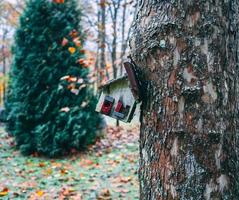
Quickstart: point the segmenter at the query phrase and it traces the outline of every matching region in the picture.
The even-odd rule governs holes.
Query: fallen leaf
[[[85,167],[86,166],[90,166],[94,164],[95,163],[91,160],[86,159],[82,160],[79,164],[81,166]]]
[[[44,195],[44,191],[40,190],[39,190],[36,192],[37,196],[42,197]]]
[[[5,187],[5,189],[4,187],[0,193],[0,197],[2,197],[8,195],[9,191],[9,189]]]
[[[60,200],[63,199],[61,200],[65,199],[63,200],[67,199],[69,199],[64,197],[72,196],[76,190],[72,188],[62,188],[60,192],[59,200],[60,198]]]
[[[112,199],[111,196],[110,191],[107,189],[103,189],[100,193],[98,197],[97,196],[97,200],[108,200]]]
[[[120,181],[123,183],[127,183],[132,180],[132,177],[121,177]]]
[[[52,169],[50,168],[48,168],[45,172],[46,175],[51,175],[52,173]]]
[[[45,167],[47,165],[43,162],[41,162],[37,165],[40,167]]]
[[[61,169],[60,171],[61,175],[64,175],[68,173],[69,172],[65,169]]]
[[[8,192],[0,192],[0,197],[8,195]]]

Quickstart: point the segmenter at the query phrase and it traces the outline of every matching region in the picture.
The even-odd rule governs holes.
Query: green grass
[[[27,157],[22,156],[15,148],[13,143],[13,139],[7,135],[3,128],[0,128],[0,199],[20,200],[27,199],[31,200],[36,199],[60,199],[95,200],[93,199],[131,200],[138,199],[138,182],[137,178],[138,160],[138,154],[137,139],[129,141],[124,139],[118,147],[112,147],[92,148],[91,153],[78,154],[62,159],[49,159],[31,156]]]

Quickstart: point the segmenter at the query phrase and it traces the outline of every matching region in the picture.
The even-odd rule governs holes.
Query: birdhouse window
[[[103,104],[101,108],[101,113],[106,115],[110,115],[111,111],[113,107],[114,102],[114,98],[110,97],[111,96],[106,96],[104,100]]]
[[[130,106],[129,105],[125,106],[124,106],[122,101],[120,100],[119,100],[116,106],[115,110],[113,114],[115,118],[119,119],[123,119],[128,115],[130,108]]]
[[[123,102],[119,100],[115,110],[115,112],[121,112],[123,109]]]

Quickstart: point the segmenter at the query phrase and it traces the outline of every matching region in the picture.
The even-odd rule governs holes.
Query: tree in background
[[[97,86],[104,84],[106,80],[111,79],[123,74],[123,68],[121,67],[122,61],[127,53],[128,42],[129,40],[131,23],[133,19],[135,12],[135,5],[134,1],[130,0],[123,0],[125,1],[117,0],[95,0],[93,1],[81,0],[82,5],[87,12],[84,16],[84,23],[88,29],[90,33],[88,39],[89,43],[90,41],[92,45],[97,47],[93,50],[96,56],[95,68],[97,76]]]
[[[9,69],[9,68],[11,61],[12,56],[11,55],[11,44],[13,33],[17,25],[18,18],[21,11],[22,10],[23,2],[20,2],[20,0],[16,0],[14,4],[14,5],[11,3],[7,1],[1,1],[0,4],[0,107],[4,106],[3,105],[3,102],[5,98],[5,91]],[[2,119],[1,110],[0,112],[0,120]]]
[[[143,0],[138,2],[138,10],[135,21],[130,42],[132,56],[142,73],[141,80],[144,84],[143,93],[143,100],[141,108],[140,163],[139,173],[141,189],[140,194],[142,200],[203,199],[209,200],[222,199],[227,200],[238,199],[239,195],[239,136],[238,127],[239,123],[238,112],[239,70],[238,72],[239,56],[238,52],[239,46],[239,4],[239,0],[223,1],[183,1],[179,0],[169,1],[153,1]]]
[[[15,44],[13,48],[14,60],[11,70],[10,79],[10,85],[7,104],[6,105],[8,112],[8,128],[15,137],[18,146],[23,154],[29,154],[36,152],[52,157],[62,155],[72,149],[80,150],[94,141],[98,129],[101,121],[100,117],[94,112],[96,101],[91,89],[87,87],[89,83],[87,63],[85,61],[84,50],[82,49],[84,34],[81,32],[82,28],[79,24],[81,15],[81,11],[77,9],[77,3],[73,0],[29,0],[26,5],[26,8],[20,18],[20,26],[17,31],[15,37]]]

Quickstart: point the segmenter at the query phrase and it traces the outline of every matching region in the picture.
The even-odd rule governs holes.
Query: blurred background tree
[[[129,37],[131,33],[131,25],[136,12],[136,2],[129,0],[94,0],[90,1],[86,0],[82,0],[78,2],[80,2],[86,12],[83,16],[83,22],[87,28],[88,35],[87,39],[88,45],[88,50],[90,51],[94,58],[93,66],[94,68],[96,79],[96,88],[103,84],[108,80],[114,78],[123,74],[122,62],[126,57],[128,53],[128,47]]]
[[[10,64],[12,60],[11,49],[11,44],[13,36],[13,33],[17,26],[18,22],[18,18],[23,8],[23,2],[19,0],[16,0],[14,4],[11,3],[7,1],[1,1],[0,4],[0,105],[2,108],[5,97],[6,89],[8,78],[8,73]]]
[[[87,64],[82,46],[84,42],[84,34],[79,23],[82,15],[75,0],[29,0],[23,13],[20,18],[20,25],[16,33],[13,51],[14,57],[13,64],[11,68],[8,98],[6,105],[8,116],[8,128],[16,138],[17,145],[23,154],[29,154],[36,152],[52,157],[61,155],[73,149],[80,149],[84,148],[95,140],[97,130],[100,128],[101,118],[94,112],[96,100],[90,87],[88,63]]]

